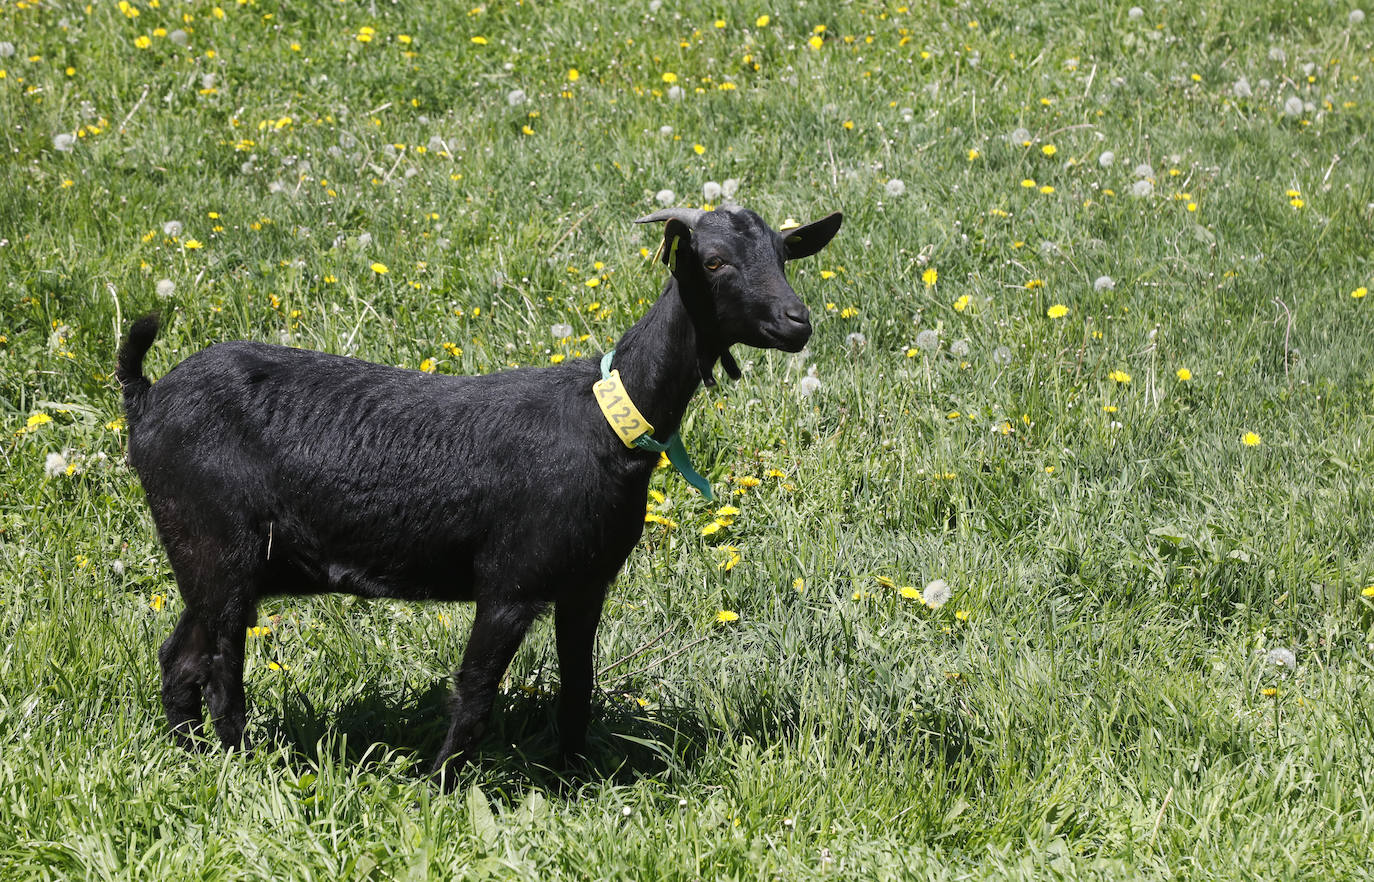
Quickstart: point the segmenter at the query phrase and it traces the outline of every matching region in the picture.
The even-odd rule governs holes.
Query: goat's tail
[[[150,314],[136,320],[131,326],[128,336],[119,348],[115,375],[122,389],[126,414],[132,423],[138,416],[145,397],[152,384],[143,373],[143,361],[159,330],[159,317],[155,314]]]

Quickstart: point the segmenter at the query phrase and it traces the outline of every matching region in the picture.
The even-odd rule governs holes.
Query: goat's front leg
[[[530,625],[542,608],[542,604],[492,601],[478,604],[472,630],[460,669],[456,673],[452,709],[451,726],[434,768],[436,775],[448,767],[459,768],[473,751],[485,730],[499,683]]]
[[[555,622],[561,681],[558,709],[558,724],[561,750],[565,763],[584,752],[594,678],[594,648],[595,636],[602,610],[604,590],[596,593],[590,598],[558,602],[555,609]]]

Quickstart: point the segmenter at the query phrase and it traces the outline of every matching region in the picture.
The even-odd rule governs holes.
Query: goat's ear
[[[810,256],[823,248],[839,230],[842,220],[842,213],[836,212],[822,219],[783,233],[787,260],[793,260]]]
[[[688,259],[692,248],[692,238],[691,229],[682,221],[675,219],[669,219],[665,225],[661,259],[675,276],[678,270],[678,261],[682,259]]]

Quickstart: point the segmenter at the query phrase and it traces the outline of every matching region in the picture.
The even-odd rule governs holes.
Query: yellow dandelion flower
[[[580,78],[580,72],[575,68],[570,68],[567,73],[566,79],[570,82],[577,82]]]
[[[373,262],[370,267],[375,274],[384,275],[390,272],[385,264],[378,262]]]
[[[970,617],[970,611],[966,609],[961,609],[956,611],[955,616],[959,621],[968,621]]]
[[[151,45],[151,39],[146,35],[140,35],[134,39],[134,45],[139,49],[148,49]]]
[[[664,83],[671,84],[675,83],[679,80],[677,74],[673,72],[664,72],[661,78]]]
[[[692,150],[698,155],[703,155],[706,151],[706,147],[699,143],[694,144]]]
[[[733,611],[722,609],[717,612],[715,616],[715,621],[722,624],[736,622],[739,618],[739,614]]]
[[[914,600],[921,600],[921,592],[913,586],[904,586],[900,588],[900,595],[904,598]]]
[[[488,40],[483,36],[478,35],[470,38],[470,42],[477,45],[488,45]]]
[[[203,247],[203,243],[196,239],[192,238],[193,239],[188,239],[183,243],[185,248],[188,250],[197,250]]]
[[[1248,431],[1243,434],[1242,439],[1242,444],[1248,447],[1255,447],[1261,445],[1261,439],[1260,435],[1252,431]]]
[[[1186,382],[1192,379],[1191,371],[1187,367],[1183,368],[1179,368],[1176,372],[1176,376],[1179,381]]]
[[[1061,318],[1068,314],[1069,308],[1063,304],[1054,304],[1048,308],[1046,313],[1049,318],[1054,319]]]
[[[1362,299],[1366,297],[1368,292],[1365,286],[1361,286],[1351,292],[1351,297],[1355,299]]]
[[[701,535],[706,536],[711,536],[718,532],[725,526],[720,521],[716,520],[707,524],[701,528]]]
[[[798,592],[803,592],[805,589],[805,581],[803,577],[798,577],[793,580],[792,585],[793,589]],[[1374,586],[1370,586],[1370,588],[1366,590],[1369,596],[1374,596]]]
[[[26,427],[30,429],[53,422],[53,418],[48,414],[39,412],[32,414],[27,418]]]
[[[769,26],[771,20],[769,15],[763,14],[758,17],[755,22],[756,26],[761,28]]]
[[[964,312],[971,300],[970,295],[965,294],[956,299],[952,307],[958,312]]]
[[[1020,184],[1023,188],[1031,189],[1036,187],[1037,185],[1036,181],[1032,178],[1026,178],[1021,181]]]
[[[1362,589],[1361,596],[1374,598],[1374,583]]]
[[[426,358],[420,363],[419,368],[420,371],[428,373],[434,373],[437,369],[437,362],[432,358]]]
[[[167,599],[167,595],[162,593],[157,593],[150,596],[149,606],[155,611],[161,611],[165,606]]]
[[[1058,149],[1052,144],[1046,144],[1041,148],[1041,152],[1046,156],[1054,156]]]
[[[929,267],[922,273],[922,282],[928,287],[935,285],[938,280],[938,271],[933,267]]]
[[[820,35],[814,35],[808,39],[808,44],[814,49],[819,49],[823,46],[824,40]]]
[[[977,159],[981,156],[980,152],[976,149],[971,148],[967,152],[967,158],[969,161],[973,161]]]
[[[1131,375],[1123,370],[1118,369],[1113,371],[1109,374],[1109,378],[1118,384],[1125,385],[1131,383]]]

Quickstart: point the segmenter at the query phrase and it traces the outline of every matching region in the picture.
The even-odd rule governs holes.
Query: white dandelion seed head
[[[631,807],[627,806],[624,806],[621,811],[622,816],[627,818],[631,816],[633,812]]]
[[[2,41],[0,44],[0,58],[6,58],[13,57],[16,53],[16,47],[12,42]]]
[[[915,340],[915,346],[919,349],[926,352],[935,352],[939,347],[939,333],[933,329],[925,329],[918,333]]]
[[[157,296],[163,299],[170,298],[175,291],[175,283],[169,279],[161,279],[155,285]]]
[[[1151,165],[1144,163],[1139,163],[1133,170],[1133,174],[1138,178],[1150,178],[1154,176],[1154,171]]]
[[[383,146],[382,151],[383,155],[388,159],[393,160],[397,158],[398,152],[395,146],[390,143],[388,143]]]
[[[183,224],[177,220],[165,221],[162,227],[163,233],[167,236],[175,238],[180,237],[184,230]]]
[[[1299,96],[1293,95],[1286,99],[1283,109],[1283,112],[1290,117],[1298,117],[1302,115],[1304,111],[1304,102]]]
[[[356,240],[356,243],[359,248],[367,248],[373,243],[373,236],[368,232],[364,232],[359,234]]]
[[[904,194],[906,189],[904,181],[898,178],[894,178],[887,181],[885,185],[885,191],[889,197],[898,197]]]
[[[252,174],[255,169],[252,159],[243,162],[240,167],[240,172],[245,175]]]
[[[1259,91],[1266,92],[1271,88],[1272,84],[1270,80],[1266,78],[1262,78],[1258,83]]]
[[[813,365],[808,369],[808,373],[799,381],[798,388],[802,397],[808,397],[819,389],[822,385],[817,375],[817,368]]]
[[[572,336],[574,329],[569,323],[559,323],[551,326],[550,331],[553,338],[558,339],[568,338]]]
[[[1348,22],[1352,25],[1358,25],[1363,23],[1365,19],[1365,12],[1361,9],[1358,8],[1351,10],[1348,16]]]
[[[902,107],[899,112],[899,114],[903,122],[908,123],[912,122],[914,119],[914,110],[909,107]]]
[[[1012,131],[1008,137],[1009,142],[1015,145],[1020,145],[1032,138],[1028,130],[1022,127],[1018,127]]]
[[[714,203],[718,202],[723,194],[723,188],[720,183],[713,181],[708,181],[703,184],[702,192],[704,201],[710,203]]]
[[[951,355],[957,358],[964,358],[968,356],[971,350],[970,340],[964,339],[953,341],[950,345],[950,351]]]
[[[76,141],[76,137],[69,133],[64,132],[55,134],[52,138],[52,144],[55,149],[62,152],[71,152],[74,148]]]
[[[1153,192],[1153,184],[1148,178],[1135,181],[1131,189],[1131,195],[1138,197],[1149,197]]]
[[[1095,291],[1110,291],[1115,289],[1115,282],[1110,276],[1102,275],[1095,279],[1093,286]]]
[[[1291,670],[1295,669],[1297,662],[1295,653],[1291,649],[1280,647],[1276,647],[1268,651],[1266,655],[1266,661],[1273,665],[1285,667]]]
[[[68,468],[68,462],[66,456],[61,452],[48,452],[45,459],[44,468],[45,477],[54,478],[65,475]]]
[[[512,107],[516,107],[524,104],[527,99],[527,94],[523,89],[517,88],[508,92],[506,98],[508,105]]]
[[[189,34],[184,30],[178,28],[172,31],[168,34],[168,38],[177,45],[184,48],[189,44]]]
[[[340,131],[338,138],[338,142],[340,147],[345,150],[351,150],[357,146],[358,142],[355,136],[346,131]]]
[[[673,101],[678,101],[682,100],[685,94],[683,89],[677,85],[672,85],[667,92],[667,97]]]
[[[648,7],[650,13],[655,14],[662,8],[662,0],[650,0]]]
[[[1268,55],[1269,60],[1280,64],[1285,63],[1287,59],[1285,51],[1281,47],[1275,46],[1270,48]]]
[[[206,90],[214,88],[216,84],[216,75],[213,73],[205,73],[201,75],[201,88]]]
[[[1232,87],[1232,92],[1235,98],[1245,99],[1252,97],[1253,91],[1247,78],[1243,76],[1236,80]]]
[[[286,192],[288,189],[287,185],[279,180],[268,183],[268,187],[269,193],[276,194]]]
[[[738,192],[740,185],[740,180],[733,178],[727,178],[721,183],[723,197],[727,199],[733,199]]]
[[[1137,20],[1143,17],[1144,11],[1140,6],[1133,6],[1128,11],[1128,18],[1131,20]]]
[[[852,332],[846,336],[846,342],[849,347],[857,349],[866,345],[866,339],[865,335],[859,332]]]
[[[1101,168],[1110,168],[1114,163],[1116,158],[1114,153],[1111,151],[1103,151],[1098,158],[1098,163]]]
[[[1000,346],[992,351],[992,359],[996,364],[1004,366],[1011,363],[1013,356],[1011,350],[1005,346]]]
[[[934,609],[938,609],[949,601],[952,595],[952,590],[946,581],[942,579],[935,579],[927,584],[922,591],[922,598],[926,605]]]
[[[111,564],[111,569],[115,576],[123,576],[126,571],[126,565],[122,560],[116,559]]]
[[[670,189],[665,188],[657,192],[654,197],[656,202],[661,206],[667,207],[672,205],[676,200],[676,194]]]
[[[447,142],[442,136],[435,134],[430,137],[426,145],[427,151],[436,153],[447,152],[448,148]]]
[[[666,137],[671,136],[674,132],[673,126],[664,124],[658,130],[660,136]]]

